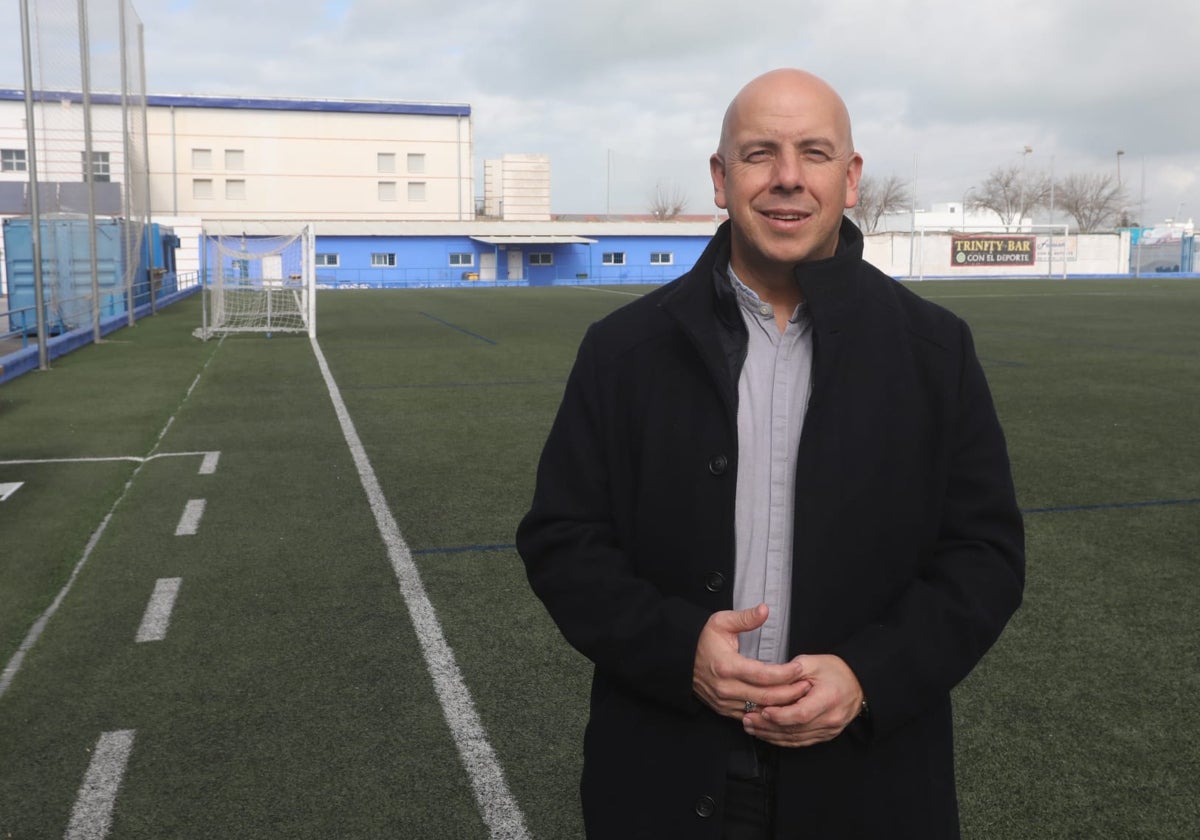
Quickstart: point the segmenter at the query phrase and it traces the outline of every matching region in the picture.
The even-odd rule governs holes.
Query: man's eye
[[[748,153],[745,157],[746,160],[750,162],[759,162],[768,159],[768,152],[765,150],[755,150]]]

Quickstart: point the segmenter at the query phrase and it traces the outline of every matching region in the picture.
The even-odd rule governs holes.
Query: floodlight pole
[[[35,312],[39,370],[49,370],[45,327],[46,321],[42,264],[41,260],[39,182],[37,174],[37,161],[33,98],[33,77],[32,72],[28,0],[20,0],[20,8],[23,66],[25,81],[26,134],[27,140],[31,219],[30,231],[35,295]]]
[[[76,0],[80,35],[80,56],[83,109],[85,157],[84,174],[87,180],[89,247],[91,274],[93,341],[98,344],[101,340],[99,282],[95,206],[95,167],[91,118],[90,73],[90,58],[86,0]]]

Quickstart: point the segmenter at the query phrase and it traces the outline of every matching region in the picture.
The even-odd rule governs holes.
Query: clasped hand
[[[833,655],[801,655],[784,664],[768,664],[742,656],[738,651],[738,634],[761,627],[767,620],[768,606],[761,604],[748,610],[715,612],[702,629],[697,646],[693,678],[694,693],[706,704],[720,715],[741,719],[748,733],[769,743],[784,747],[801,747],[832,740],[857,716],[863,702],[863,691],[854,673],[841,658]],[[747,701],[755,705],[747,712]]]

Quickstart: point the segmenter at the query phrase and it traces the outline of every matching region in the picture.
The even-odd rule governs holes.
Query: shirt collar
[[[727,273],[736,298],[740,307],[751,316],[764,321],[774,321],[774,307],[760,298],[755,291],[741,281],[730,262],[727,268]],[[788,320],[793,323],[798,322],[804,318],[807,312],[805,303],[801,302]]]

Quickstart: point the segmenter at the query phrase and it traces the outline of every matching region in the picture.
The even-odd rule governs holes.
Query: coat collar
[[[862,292],[862,277],[858,269],[862,261],[863,237],[859,229],[847,218],[842,219],[837,252],[830,258],[798,265],[793,273],[803,292],[816,328],[822,331],[839,330],[854,312]],[[664,308],[699,334],[714,328],[713,315],[728,329],[738,330],[741,326],[735,296],[729,287],[726,269],[729,261],[731,222],[726,221],[718,229],[693,268],[661,303]]]

